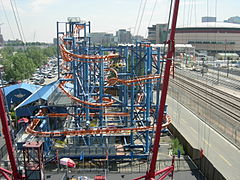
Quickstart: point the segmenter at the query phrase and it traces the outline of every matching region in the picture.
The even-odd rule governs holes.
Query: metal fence
[[[112,160],[96,161],[98,160],[92,161],[81,161],[81,162],[77,164],[76,168],[71,168],[71,172],[77,173],[84,172],[105,172],[106,170],[110,173],[145,173],[148,169],[150,166],[150,161],[136,159],[132,159],[133,160]],[[198,170],[198,168],[188,156],[184,156],[184,157],[178,159],[177,157],[175,160],[175,171],[191,171]],[[171,165],[172,161],[172,159],[165,159],[161,160],[158,160],[156,164],[156,170],[159,170]],[[63,165],[60,169],[64,169]]]
[[[136,174],[138,173],[145,174],[148,169],[150,166],[150,161],[136,159],[126,160],[116,160],[111,159],[102,161],[94,160],[83,160],[78,162],[76,167],[74,168],[66,168],[65,166],[57,165],[56,161],[51,163],[53,164],[47,164],[49,165],[45,166],[44,171],[46,174],[55,174],[62,173],[67,171],[72,174],[121,174]],[[182,172],[191,171],[191,173],[193,173],[200,172],[196,165],[193,162],[188,156],[183,156],[183,157],[175,159],[175,167],[174,171],[177,172]],[[156,164],[156,170],[160,170],[166,167],[171,165],[172,161],[172,159],[161,159],[163,160],[158,160]],[[10,170],[10,163],[9,161],[5,161],[1,163],[1,167],[3,167]],[[19,167],[23,166],[23,162],[19,162]]]
[[[127,163],[128,164],[119,162],[117,165],[117,172],[122,173],[142,173],[146,172],[149,168],[150,166],[150,162],[132,161],[131,161]],[[192,161],[188,158],[188,159],[181,158],[175,160],[175,171],[189,171],[196,170],[198,169]],[[164,169],[166,167],[171,166],[172,160],[170,159],[164,159],[162,160],[158,160],[156,164],[156,170]]]
[[[171,89],[170,87],[168,92],[171,97],[172,97],[180,103],[185,106],[197,116],[201,118],[202,120],[213,128],[221,134],[231,142],[239,148],[240,148],[240,123],[230,117],[216,108],[213,107],[205,102],[194,96],[188,93],[188,92],[181,88],[170,83]]]

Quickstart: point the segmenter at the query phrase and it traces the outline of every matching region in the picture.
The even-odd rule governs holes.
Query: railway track
[[[233,95],[225,92],[216,88],[213,87],[209,85],[198,80],[192,78],[186,75],[176,72],[175,75],[176,73],[176,77],[180,78],[178,77],[180,76],[188,80],[189,80],[194,83],[202,86],[203,87],[212,91],[215,93],[219,94],[220,95],[225,99],[227,98],[231,99],[233,104],[238,106],[239,102],[240,102],[240,98]]]
[[[215,73],[208,74],[204,74],[204,76],[198,73],[189,71],[184,71],[176,69],[175,73],[177,74],[181,74],[181,76],[189,76],[189,74],[192,78],[201,80],[211,82],[214,84],[223,86],[229,88],[233,90],[240,90],[240,81],[229,77],[230,78],[225,78],[221,76],[219,80],[218,79],[216,76],[210,74],[214,74]]]
[[[218,110],[224,113],[233,119],[236,123],[240,123],[240,105],[239,107],[240,98],[238,98],[234,96],[212,87],[196,80],[192,79],[188,77],[180,77],[178,73],[176,73],[175,80],[171,78],[171,83],[172,83],[180,87],[189,93],[205,102]]]

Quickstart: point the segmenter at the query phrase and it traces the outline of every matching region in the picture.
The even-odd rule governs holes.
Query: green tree
[[[52,46],[52,47],[45,48],[35,47],[30,47],[25,50],[21,50],[21,49],[16,50],[12,47],[7,47],[0,50],[1,55],[2,54],[3,58],[2,63],[4,66],[5,75],[5,79],[8,81],[12,80],[15,81],[22,80],[31,77],[37,67],[39,67],[47,62],[47,57],[48,57],[56,55],[56,47]]]
[[[180,143],[178,139],[176,138],[172,140],[171,145],[172,151],[174,155],[178,155],[178,150],[180,150],[181,154],[184,155],[185,153],[185,152],[182,145]]]
[[[12,80],[14,81],[21,80],[25,79],[30,77],[34,71],[36,66],[35,65],[33,62],[33,60],[27,57],[25,53],[16,53],[16,54],[12,56],[7,59],[5,59],[3,63],[5,72],[5,79],[9,81]]]
[[[56,46],[49,46],[49,47],[42,49],[44,55],[48,57],[55,56],[56,56],[57,51],[55,50],[57,50]]]
[[[36,47],[29,47],[28,49],[27,47],[26,53],[28,57],[32,59],[34,64],[35,64],[36,67],[38,67],[47,62],[47,56],[44,55],[41,49],[42,48]]]
[[[6,58],[13,55],[14,49],[13,47],[6,47],[2,49],[1,48],[0,52],[4,59],[5,58]]]

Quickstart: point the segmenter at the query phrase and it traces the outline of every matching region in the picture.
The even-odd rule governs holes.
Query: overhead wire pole
[[[10,31],[12,35],[12,38],[15,39],[15,37],[12,29],[7,15],[3,2],[3,0],[1,0],[1,5],[5,16],[9,27]]]
[[[16,22],[17,27],[21,40],[24,41],[24,38],[22,34],[20,26],[18,22],[17,16],[15,11],[14,8],[12,1],[13,0],[10,0],[11,7],[14,15],[14,18]]]
[[[145,1],[142,12],[141,16],[138,27],[136,34],[137,36],[138,34],[141,26],[143,15],[144,17],[144,14],[146,6],[147,0],[145,0]],[[135,34],[134,33],[134,35],[135,35]]]
[[[137,18],[134,28],[134,34],[133,32],[134,36],[137,28],[137,24],[139,19],[139,17],[141,10],[143,0],[141,0],[140,5],[138,12]]]
[[[151,15],[149,20],[148,27],[150,27],[150,24],[155,10],[157,3],[158,0],[155,0],[155,1],[152,11]],[[145,35],[146,37],[147,35],[147,29]]]
[[[18,11],[18,6],[17,8],[16,1],[14,0],[13,1],[15,7],[16,13],[19,23],[21,31],[23,38],[24,43],[26,43],[26,39],[24,33],[23,27],[21,21]]]
[[[162,126],[162,121],[164,116],[164,112],[167,94],[169,79],[170,73],[170,69],[172,62],[172,58],[174,54],[174,40],[176,28],[177,19],[179,6],[179,1],[181,0],[175,0],[174,11],[173,10],[172,23],[171,30],[169,39],[167,43],[168,43],[168,50],[165,68],[163,83],[161,97],[158,115],[157,125],[156,130],[154,142],[153,151],[150,167],[150,168],[146,175],[145,179],[153,179],[155,178],[155,174],[156,164],[158,154],[160,139],[161,132]]]

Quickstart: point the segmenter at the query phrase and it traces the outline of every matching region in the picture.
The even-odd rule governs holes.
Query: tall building
[[[228,20],[224,20],[224,22],[232,23],[239,24],[240,24],[240,17],[239,16],[236,16],[228,18]]]
[[[92,44],[94,45],[98,45],[103,43],[102,42],[106,33],[107,32],[94,32],[90,34]]]
[[[132,36],[129,30],[128,32],[126,29],[119,29],[116,33],[116,38],[117,36],[116,40],[117,38],[117,43],[121,43],[125,44],[128,43],[132,43]]]
[[[202,17],[202,22],[216,22],[216,17],[204,16],[206,17]]]
[[[102,43],[104,45],[108,45],[106,46],[112,45],[116,42],[114,42],[114,38],[113,34],[109,33],[106,33],[104,36]]]
[[[139,35],[135,35],[137,36],[133,36],[132,39],[133,39],[133,43],[136,43],[138,41],[143,41],[144,39],[144,37]]]
[[[91,38],[91,41],[93,45],[110,45],[114,44],[114,38],[113,34],[111,34],[104,32],[94,32],[90,34]]]
[[[156,44],[160,44],[164,42],[165,40],[166,42],[167,36],[167,32],[168,34],[167,28],[167,24],[155,24],[157,25],[152,25],[152,27],[148,27],[148,39],[151,43]]]

